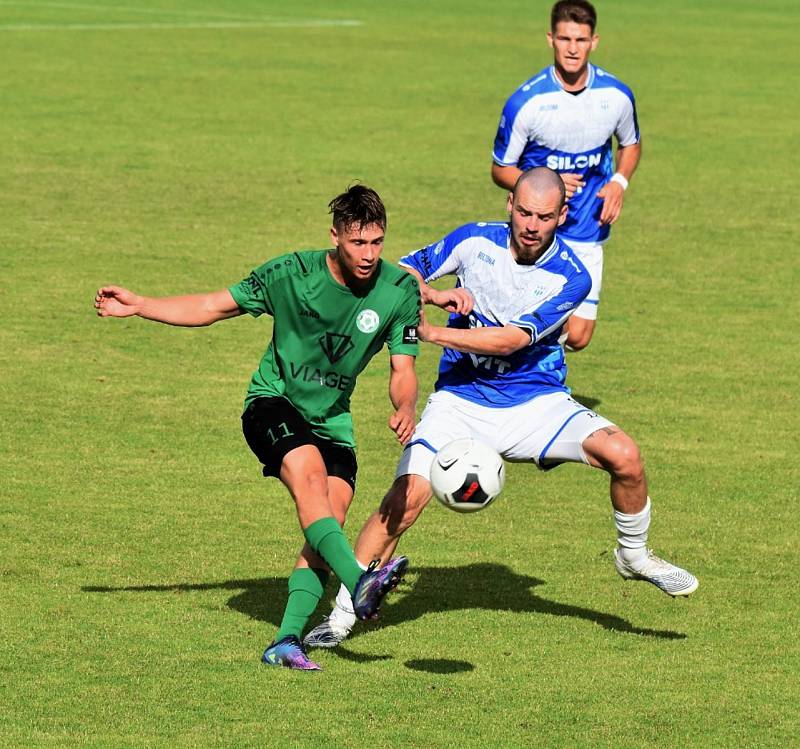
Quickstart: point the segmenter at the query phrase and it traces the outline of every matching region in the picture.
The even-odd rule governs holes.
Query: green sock
[[[294,635],[300,639],[303,631],[309,619],[316,609],[323,594],[328,577],[328,572],[320,569],[301,568],[293,570],[289,578],[288,583],[289,594],[283,618],[279,629],[274,638],[276,642],[289,635]]]
[[[356,584],[363,571],[359,565],[349,544],[340,526],[334,517],[325,517],[316,521],[304,529],[304,535],[312,549],[324,559],[352,595]]]

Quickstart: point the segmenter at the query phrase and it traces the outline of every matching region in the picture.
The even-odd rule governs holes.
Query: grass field
[[[500,108],[514,87],[551,60],[544,39],[549,2],[362,2],[203,0],[0,2],[0,372],[0,487],[0,747],[490,746],[495,747],[784,747],[796,745],[800,731],[797,442],[798,201],[797,6],[791,2],[601,1],[597,62],[618,74],[636,91],[645,153],[608,251],[600,327],[591,348],[569,359],[574,392],[636,437],[645,452],[654,503],[653,547],[698,575],[701,588],[688,600],[673,600],[644,584],[624,584],[612,569],[613,530],[604,475],[572,465],[544,475],[527,466],[509,466],[506,491],[487,512],[466,518],[432,505],[400,546],[414,565],[405,585],[387,603],[381,626],[364,627],[339,651],[321,653],[322,675],[267,669],[258,663],[283,610],[286,580],[300,537],[290,500],[277,482],[263,480],[239,432],[239,413],[247,381],[269,337],[269,322],[242,318],[199,331],[94,317],[91,302],[96,286],[113,281],[152,295],[216,289],[237,281],[266,258],[289,249],[327,246],[327,201],[356,178],[380,190],[391,213],[386,255],[392,260],[467,221],[503,217],[504,195],[489,182],[490,150]],[[386,356],[379,356],[361,378],[354,401],[362,469],[348,527],[351,537],[387,489],[398,454],[387,421]],[[423,392],[433,384],[437,353],[426,345],[419,362]]]

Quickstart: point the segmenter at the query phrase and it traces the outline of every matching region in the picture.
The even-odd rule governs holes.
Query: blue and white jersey
[[[508,100],[503,110],[494,144],[493,160],[501,166],[515,166],[523,170],[538,166],[546,166],[558,172],[582,174],[586,184],[569,200],[568,220],[559,228],[559,235],[568,240],[584,242],[600,242],[608,237],[611,227],[598,225],[603,203],[595,195],[613,174],[612,135],[616,136],[619,147],[625,147],[639,142],[640,136],[633,94],[627,86],[606,71],[589,64],[586,88],[577,95],[566,92],[558,78],[552,65],[524,83]]]
[[[591,278],[583,265],[568,246],[555,238],[551,246],[534,265],[518,265],[510,250],[510,227],[508,223],[481,223],[465,224],[437,242],[403,257],[399,264],[416,270],[428,282],[446,275],[456,275],[460,286],[467,288],[474,295],[474,307],[468,317],[451,313],[447,327],[460,328],[512,325],[525,329],[531,336],[530,345],[506,357],[477,355],[444,348],[435,389],[448,391],[473,402],[492,407],[509,407],[553,391],[569,391],[565,384],[567,370],[563,349],[557,341],[564,322],[587,295],[591,287]]]

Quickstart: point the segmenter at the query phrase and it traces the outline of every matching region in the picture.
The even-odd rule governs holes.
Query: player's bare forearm
[[[505,166],[492,162],[491,175],[495,184],[500,187],[509,191],[513,189],[519,177],[523,171],[514,166]]]
[[[415,424],[416,408],[418,393],[418,382],[415,369],[415,357],[405,355],[393,355],[391,359],[391,371],[389,383],[389,391],[390,399],[395,410],[389,420],[389,426],[395,433],[402,444],[406,443],[413,433]]]
[[[615,178],[605,184],[597,194],[603,201],[599,224],[604,225],[614,224],[619,217],[623,206],[625,189],[637,166],[641,155],[641,144],[637,143],[618,149],[617,156],[617,166],[616,173],[622,176],[622,180]]]
[[[616,172],[622,175],[626,180],[630,181],[637,167],[641,157],[642,150],[641,141],[638,143],[627,146],[618,148],[616,156]]]
[[[99,316],[106,317],[121,317],[138,316],[142,318],[175,326],[190,327],[206,326],[218,321],[243,314],[227,289],[206,294],[166,297],[148,297],[135,294],[124,288],[115,286],[107,286],[99,289],[95,298],[95,307]]]
[[[425,325],[418,331],[420,339],[432,343],[466,353],[507,356],[527,346],[531,340],[530,334],[524,330],[512,325],[507,325],[500,327],[487,327],[464,329]]]

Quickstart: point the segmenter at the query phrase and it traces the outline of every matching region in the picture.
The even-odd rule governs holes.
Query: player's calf
[[[432,497],[432,492],[429,481],[421,476],[414,474],[406,474],[397,478],[383,500],[377,513],[388,537],[398,538],[413,525]],[[355,550],[359,558],[377,558],[381,556],[377,549],[362,548],[361,536]]]

